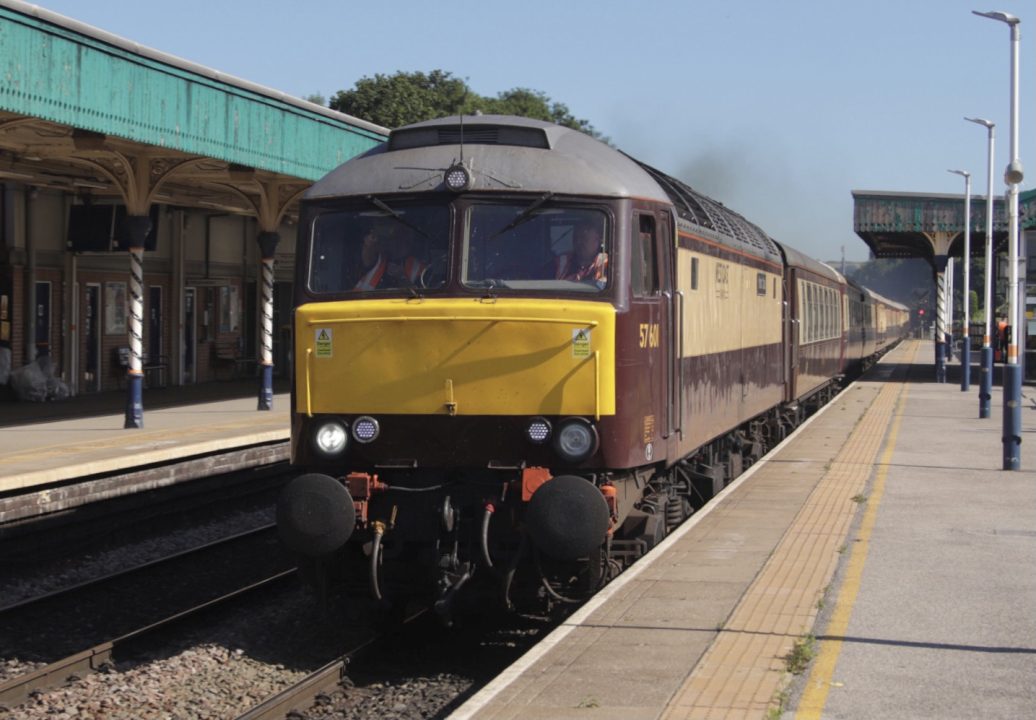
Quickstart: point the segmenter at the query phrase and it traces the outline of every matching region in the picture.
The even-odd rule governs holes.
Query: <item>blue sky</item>
[[[1004,10],[1022,18],[1020,155],[1030,173],[1022,189],[1036,182],[1034,103],[1036,2],[990,0],[990,4],[953,0],[643,0],[635,2],[567,0],[507,2],[480,0],[350,2],[346,0],[102,0],[44,0],[40,6],[157,49],[290,94],[330,96],[366,75],[441,68],[467,80],[474,91],[487,96],[518,86],[541,90],[593,124],[623,150],[673,174],[745,215],[775,238],[821,259],[866,259],[867,247],[852,231],[852,189],[963,194],[963,179],[945,171],[953,167],[971,171],[976,194],[986,188],[986,132],[962,117],[985,117],[997,123],[994,193],[1003,193],[1002,172],[1009,159],[1009,31],[1006,25],[972,15],[971,10]]]

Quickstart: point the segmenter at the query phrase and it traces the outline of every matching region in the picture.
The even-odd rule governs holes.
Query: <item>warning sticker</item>
[[[331,328],[317,328],[315,331],[315,349],[314,353],[317,358],[332,358],[333,339]]]
[[[590,330],[586,329],[573,329],[572,344],[573,357],[578,358],[588,358],[591,354],[591,343]]]

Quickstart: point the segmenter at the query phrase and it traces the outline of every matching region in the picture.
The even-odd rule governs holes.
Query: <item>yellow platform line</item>
[[[667,720],[698,718],[723,718],[727,720],[765,717],[786,678],[786,658],[797,640],[814,628],[819,602],[837,567],[840,548],[844,545],[852,520],[860,506],[852,499],[864,491],[904,386],[900,383],[887,382],[861,416],[856,428],[820,480],[777,547],[734,610],[715,641],[674,696],[662,717]]]
[[[837,662],[848,627],[855,601],[862,583],[862,576],[869,549],[869,544],[885,485],[903,415],[902,410],[908,392],[905,388],[900,398],[900,411],[896,413],[885,449],[882,455],[858,535],[847,564],[844,578],[825,635],[830,638],[821,642],[819,651],[805,687],[795,716],[795,720],[819,720],[825,706]]]

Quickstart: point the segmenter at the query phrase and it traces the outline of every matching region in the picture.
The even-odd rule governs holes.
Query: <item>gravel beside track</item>
[[[119,569],[132,567],[209,542],[273,522],[275,514],[274,508],[268,505],[260,508],[234,512],[196,524],[190,524],[189,519],[179,528],[125,542],[116,539],[92,545],[79,552],[71,550],[64,557],[39,563],[27,558],[17,563],[0,563],[4,579],[0,584],[0,606],[5,606],[102,576]]]
[[[220,616],[179,636],[168,635],[161,640],[159,650],[149,646],[134,656],[118,659],[108,672],[92,674],[67,687],[35,694],[29,702],[10,709],[10,718],[43,719],[86,717],[111,720],[232,717],[295,681],[333,657],[346,638],[342,632],[329,631],[322,623],[308,624],[307,620],[320,612],[310,597],[298,586],[266,595],[259,603],[238,606],[238,614],[230,618]]]

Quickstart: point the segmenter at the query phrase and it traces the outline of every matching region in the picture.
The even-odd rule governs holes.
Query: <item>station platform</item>
[[[271,411],[258,411],[258,388],[254,380],[144,390],[144,428],[124,430],[125,393],[108,393],[76,397],[62,402],[35,404],[11,402],[0,404],[0,523],[67,509],[81,504],[163,486],[199,476],[287,458],[290,429],[290,395],[277,383]]]
[[[978,420],[978,387],[962,393],[959,381],[935,384],[931,341],[906,341],[641,560],[581,608],[547,638],[450,715],[453,719],[568,718],[622,719],[1011,718],[1031,717],[1036,701],[1036,444],[1026,442],[1036,431],[1036,397],[1024,388],[1022,471],[1002,471],[1002,389],[994,386],[992,418]]]

